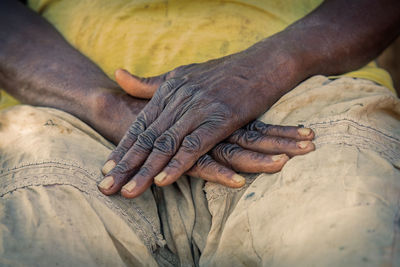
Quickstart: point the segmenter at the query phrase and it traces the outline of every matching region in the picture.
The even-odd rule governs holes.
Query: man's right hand
[[[241,176],[236,172],[255,173],[263,172],[268,173],[272,173],[280,171],[290,157],[305,154],[315,149],[314,145],[311,141],[315,135],[311,129],[301,127],[268,125],[258,121],[254,121],[242,128],[236,131],[224,141],[215,146],[210,152],[202,156],[187,173],[192,176],[198,177],[211,182],[216,182],[229,187],[240,187],[244,185],[245,179]],[[124,91],[133,96],[147,99],[151,97],[157,89],[160,84],[165,81],[169,77],[160,76],[144,79],[134,76],[123,70],[116,70],[115,75],[116,81]],[[109,195],[120,191],[126,198],[131,196],[126,193],[133,182],[128,180],[135,175],[134,170],[130,175],[119,176],[115,179],[108,176],[99,184],[99,188],[104,194]],[[126,151],[126,145],[130,143],[129,130],[118,147],[109,157],[102,171],[105,176],[112,171],[114,173],[118,172],[118,167],[113,170],[123,158]],[[143,191],[152,184],[152,180],[142,186]]]

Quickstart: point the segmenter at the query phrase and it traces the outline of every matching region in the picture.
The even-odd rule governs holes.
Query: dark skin
[[[5,0],[0,2],[0,86],[24,103],[57,108],[76,116],[91,126],[108,139],[117,144],[149,101],[133,97],[135,91],[144,90],[153,94],[156,86],[160,85],[163,79],[158,79],[140,81],[119,71],[115,72],[118,84],[108,78],[100,68],[67,43],[64,39],[52,26],[39,16],[18,2]],[[244,180],[240,183],[232,182],[234,177],[239,177],[236,172],[278,172],[291,156],[306,154],[314,149],[312,141],[314,134],[310,129],[287,126],[274,126],[255,121],[234,133],[230,138],[214,147],[208,154],[202,155],[191,167],[188,173],[197,177],[234,187],[243,185]],[[105,174],[111,169],[109,165],[102,169]],[[274,149],[259,149],[258,147],[271,147]],[[119,146],[119,151],[123,151],[123,146]],[[126,89],[130,95],[120,89]],[[113,152],[113,158],[119,155]],[[305,147],[298,147],[300,143]]]
[[[356,1],[328,0],[310,14],[276,34],[239,53],[202,63],[183,66],[161,76],[144,79],[132,77],[137,83],[141,82],[151,85],[162,83],[151,100],[141,112],[124,137],[110,157],[111,163],[117,166],[106,176],[107,184],[100,184],[100,190],[107,195],[112,194],[120,190],[125,197],[132,198],[139,196],[154,182],[159,186],[165,186],[174,182],[200,158],[218,143],[227,138],[238,129],[249,123],[271,107],[278,99],[308,77],[318,74],[333,75],[344,73],[360,68],[376,57],[400,33],[400,0],[360,0]],[[226,185],[243,184],[243,181],[233,179]]]

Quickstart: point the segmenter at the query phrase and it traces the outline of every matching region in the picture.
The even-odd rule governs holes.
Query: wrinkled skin
[[[305,154],[315,149],[311,141],[314,136],[312,130],[295,127],[285,127],[266,125],[258,121],[253,122],[244,128],[232,133],[238,127],[257,116],[264,109],[255,105],[244,106],[237,94],[248,98],[247,103],[258,102],[249,100],[258,90],[256,85],[247,92],[241,89],[248,80],[243,77],[233,78],[229,85],[231,95],[223,94],[223,78],[220,73],[224,68],[226,76],[226,65],[235,65],[224,61],[233,57],[229,57],[223,60],[217,60],[202,64],[197,64],[181,67],[163,76],[127,82],[118,77],[126,77],[127,73],[116,72],[117,80],[122,88],[131,93],[130,87],[138,87],[136,95],[147,96],[142,84],[146,84],[153,89],[161,85],[149,103],[138,117],[116,149],[111,155],[104,171],[107,175],[105,183],[99,185],[99,189],[106,194],[113,194],[122,188],[121,193],[126,197],[134,197],[140,194],[153,183],[153,178],[165,167],[164,171],[167,175],[163,181],[155,180],[156,184],[162,186],[170,184],[188,170],[191,175],[196,176],[231,187],[242,187],[246,180],[232,171],[251,172],[275,172],[281,169],[290,156]],[[201,80],[205,83],[200,85],[189,82],[190,73],[199,73],[192,79]],[[227,139],[206,154],[215,144],[215,140]],[[216,170],[213,172],[207,171],[206,168]],[[235,126],[229,126],[233,119]],[[131,182],[126,184],[133,175]],[[212,156],[219,162],[213,161]]]
[[[357,1],[357,8],[348,8],[348,2],[343,0],[326,0],[317,9],[279,33],[265,39],[240,53],[202,63],[183,66],[161,76],[149,80],[163,81],[156,93],[137,118],[106,164],[115,166],[99,186],[103,194],[111,194],[116,192],[125,184],[121,191],[125,197],[137,197],[154,181],[159,186],[169,185],[175,181],[214,146],[267,110],[282,96],[306,78],[316,74],[329,75],[341,74],[361,67],[377,56],[400,32],[400,5],[398,1],[392,0],[375,1],[371,0]],[[222,184],[236,187],[244,184],[244,178],[233,175],[231,181]],[[375,23],[369,23],[372,16]],[[115,153],[119,159],[113,160]]]
[[[141,90],[149,95],[145,98],[150,98],[166,77],[160,77],[150,80],[139,80],[130,75],[115,75],[119,85],[108,78],[100,68],[67,43],[63,37],[46,21],[38,15],[16,1],[6,0],[0,2],[0,87],[5,89],[23,103],[51,107],[63,110],[81,119],[109,140],[116,144],[120,142],[125,133],[149,100],[136,98],[145,96],[138,94]],[[235,171],[252,171],[256,170],[273,171],[280,170],[288,157],[284,155],[273,158],[250,148],[224,143],[215,148],[212,153],[205,157],[191,169],[191,173],[198,177],[206,179],[225,179]],[[287,150],[283,149],[275,154],[282,154]],[[290,130],[292,134],[296,135],[296,130]],[[30,41],[26,43],[27,35]],[[130,95],[120,89],[126,90]]]
[[[24,103],[57,108],[74,115],[90,125],[104,136],[117,144],[126,130],[130,129],[111,156],[111,163],[119,163],[109,174],[113,183],[106,188],[101,188],[103,193],[110,194],[117,191],[136,174],[131,183],[126,184],[122,192],[126,197],[135,197],[145,190],[159,170],[168,164],[170,173],[158,176],[157,183],[163,185],[173,182],[185,169],[189,169],[195,160],[219,142],[233,142],[231,138],[226,139],[231,133],[253,120],[301,81],[314,74],[335,75],[360,68],[379,54],[400,33],[400,2],[395,0],[369,0],[357,1],[357,8],[347,8],[348,0],[327,0],[311,13],[288,27],[283,31],[260,42],[240,53],[209,62],[180,67],[173,71],[156,78],[129,80],[126,84],[137,84],[137,92],[146,90],[146,86],[160,87],[155,96],[138,116],[146,102],[127,95],[92,62],[70,46],[52,26],[37,14],[15,1],[5,0],[0,2],[0,86]],[[242,148],[255,152],[268,146],[260,141],[268,138],[255,138],[259,133],[251,133]],[[243,168],[255,168],[250,157],[234,163],[222,160],[218,163],[239,171]],[[229,175],[224,175],[224,181],[231,186],[240,186],[244,181],[234,175],[227,181]],[[213,150],[208,155],[215,157],[219,154]],[[238,149],[219,149],[223,151],[238,151]],[[172,158],[171,153],[175,149],[178,153]],[[106,165],[104,170],[111,170],[110,164]],[[371,17],[375,18],[373,25],[369,21]],[[215,164],[204,164],[201,166],[215,166]],[[276,155],[288,150],[282,149]],[[294,142],[286,142],[290,147]],[[232,158],[236,153],[228,153]]]

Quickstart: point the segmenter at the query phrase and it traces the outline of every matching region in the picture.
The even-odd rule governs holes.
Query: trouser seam
[[[123,219],[139,237],[150,251],[154,252],[157,248],[165,245],[165,241],[153,222],[147,218],[141,208],[135,204],[133,200],[123,199],[120,195],[108,196],[103,195],[97,188],[97,181],[101,179],[101,174],[90,171],[76,164],[67,162],[50,160],[46,161],[31,163],[26,163],[10,169],[0,171],[0,197],[4,198],[8,194],[17,190],[33,186],[47,186],[66,185],[71,186],[88,196],[98,199],[114,212],[120,215]],[[119,207],[122,202],[130,202],[123,208]]]

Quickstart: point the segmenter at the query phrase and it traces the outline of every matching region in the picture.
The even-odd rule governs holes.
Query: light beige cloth
[[[136,200],[127,200],[118,195],[107,197],[98,192],[96,185],[102,178],[100,169],[113,146],[85,124],[72,116],[54,109],[19,106],[0,111],[0,266],[157,266],[296,266],[400,266],[400,101],[386,88],[366,80],[349,78],[331,80],[322,76],[315,76],[304,82],[282,98],[260,119],[267,123],[288,125],[302,124],[315,130],[316,151],[291,159],[278,174],[247,175],[248,183],[243,189],[230,189],[194,178],[182,177],[176,184],[163,188],[154,187]]]

